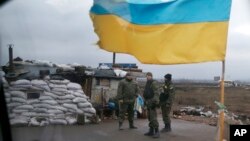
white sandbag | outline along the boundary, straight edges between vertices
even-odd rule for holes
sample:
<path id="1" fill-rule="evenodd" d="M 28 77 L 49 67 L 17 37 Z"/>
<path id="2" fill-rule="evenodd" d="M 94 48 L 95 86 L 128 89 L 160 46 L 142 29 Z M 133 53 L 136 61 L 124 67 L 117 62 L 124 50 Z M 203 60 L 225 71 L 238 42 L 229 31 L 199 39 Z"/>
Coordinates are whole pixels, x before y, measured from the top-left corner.
<path id="1" fill-rule="evenodd" d="M 11 109 L 21 105 L 23 105 L 23 103 L 16 102 L 12 102 L 8 104 L 7 103 L 7 107 Z"/>
<path id="2" fill-rule="evenodd" d="M 69 104 L 74 104 L 73 101 L 74 100 L 68 99 L 64 100 L 58 100 L 56 101 L 60 104 L 68 103 Z"/>
<path id="3" fill-rule="evenodd" d="M 30 88 L 24 88 L 18 87 L 20 88 L 14 87 L 9 87 L 9 91 L 26 91 Z"/>
<path id="4" fill-rule="evenodd" d="M 36 113 L 36 117 L 50 118 L 56 116 L 54 114 L 48 113 Z"/>
<path id="5" fill-rule="evenodd" d="M 20 114 L 23 113 L 28 112 L 28 110 L 18 109 L 12 109 L 12 112 L 16 114 Z"/>
<path id="6" fill-rule="evenodd" d="M 36 108 L 43 108 L 50 109 L 54 106 L 52 106 L 49 104 L 42 103 L 40 104 L 34 104 L 32 105 Z"/>
<path id="7" fill-rule="evenodd" d="M 81 90 L 82 89 L 81 85 L 80 85 L 76 83 L 69 83 L 68 85 L 67 83 L 67 88 L 70 90 Z"/>
<path id="8" fill-rule="evenodd" d="M 5 94 L 5 98 L 10 98 L 11 96 L 12 95 L 8 92 L 3 93 Z"/>
<path id="9" fill-rule="evenodd" d="M 68 111 L 72 114 L 76 114 L 78 112 L 76 110 L 72 109 L 68 109 Z"/>
<path id="10" fill-rule="evenodd" d="M 96 115 L 94 114 L 88 113 L 84 113 L 85 116 L 88 117 L 92 117 Z"/>
<path id="11" fill-rule="evenodd" d="M 61 92 L 52 90 L 51 93 L 52 93 L 58 96 L 65 96 L 66 95 L 65 92 Z"/>
<path id="12" fill-rule="evenodd" d="M 61 110 L 61 111 L 65 112 L 69 111 L 67 109 L 61 106 L 53 106 L 53 109 Z"/>
<path id="13" fill-rule="evenodd" d="M 43 120 L 42 122 L 41 120 L 40 126 L 45 126 L 49 125 L 49 121 Z"/>
<path id="14" fill-rule="evenodd" d="M 13 113 L 9 113 L 8 116 L 9 119 L 13 119 L 18 115 L 14 113 Z"/>
<path id="15" fill-rule="evenodd" d="M 75 92 L 85 95 L 85 94 L 82 89 L 80 90 L 76 90 Z"/>
<path id="16" fill-rule="evenodd" d="M 37 113 L 33 112 L 24 112 L 20 114 L 23 116 L 32 117 L 33 117 L 37 115 Z"/>
<path id="17" fill-rule="evenodd" d="M 31 85 L 31 82 L 29 80 L 23 79 L 21 79 L 14 82 L 11 82 L 11 85 Z"/>
<path id="18" fill-rule="evenodd" d="M 32 85 L 13 85 L 12 88 L 23 88 L 28 89 L 32 87 Z"/>
<path id="19" fill-rule="evenodd" d="M 56 89 L 67 89 L 67 86 L 66 85 L 62 85 L 50 83 L 49 86 L 50 88 L 54 89 L 58 88 Z"/>
<path id="20" fill-rule="evenodd" d="M 49 86 L 47 85 L 39 85 L 41 86 L 36 85 L 32 85 L 30 88 L 30 89 L 35 90 L 41 90 L 50 92 L 51 90 Z"/>
<path id="21" fill-rule="evenodd" d="M 56 109 L 52 109 L 47 111 L 49 112 L 47 113 L 51 113 L 56 115 L 59 114 L 63 114 L 63 111 Z"/>
<path id="22" fill-rule="evenodd" d="M 73 92 L 72 94 L 77 97 L 86 98 L 86 95 L 83 94 L 78 92 Z"/>
<path id="23" fill-rule="evenodd" d="M 50 80 L 51 83 L 55 84 L 59 84 L 68 85 L 66 84 L 70 83 L 70 81 L 66 79 L 62 80 Z"/>
<path id="24" fill-rule="evenodd" d="M 10 103 L 11 99 L 12 98 L 5 98 L 6 103 Z"/>
<path id="25" fill-rule="evenodd" d="M 39 100 L 53 100 L 55 99 L 50 96 L 41 96 L 40 95 Z"/>
<path id="26" fill-rule="evenodd" d="M 21 91 L 11 91 L 8 93 L 10 93 L 12 97 L 16 97 L 20 98 L 27 99 L 27 97 L 25 93 Z"/>
<path id="27" fill-rule="evenodd" d="M 96 112 L 95 108 L 86 108 L 81 110 L 85 111 L 83 112 L 86 113 L 96 114 Z"/>
<path id="28" fill-rule="evenodd" d="M 79 109 L 77 109 L 76 112 L 78 114 L 83 114 L 84 113 L 83 110 Z"/>
<path id="29" fill-rule="evenodd" d="M 36 108 L 32 110 L 32 112 L 41 113 L 47 113 L 48 109 L 44 108 Z"/>
<path id="30" fill-rule="evenodd" d="M 24 126 L 28 125 L 28 121 L 23 119 L 11 119 L 10 122 L 11 125 L 14 126 Z"/>
<path id="31" fill-rule="evenodd" d="M 26 103 L 26 100 L 22 98 L 16 97 L 12 97 L 11 100 L 11 102 L 17 102 L 22 103 Z"/>
<path id="32" fill-rule="evenodd" d="M 67 125 L 67 121 L 62 119 L 51 119 L 49 120 L 50 124 L 57 125 Z"/>
<path id="33" fill-rule="evenodd" d="M 75 103 L 84 103 L 88 101 L 84 98 L 82 98 L 76 97 L 78 98 L 74 98 L 73 101 Z"/>
<path id="34" fill-rule="evenodd" d="M 88 102 L 84 102 L 86 103 L 79 103 L 77 104 L 79 108 L 80 106 L 81 110 L 83 108 L 91 108 L 92 106 L 92 104 Z"/>
<path id="35" fill-rule="evenodd" d="M 58 102 L 54 100 L 44 100 L 40 102 L 43 103 L 53 105 L 58 105 Z"/>
<path id="36" fill-rule="evenodd" d="M 64 105 L 63 103 L 63 107 L 74 110 L 75 112 L 77 110 L 77 106 L 74 104 L 69 104 L 65 103 Z"/>
<path id="37" fill-rule="evenodd" d="M 16 108 L 16 109 L 25 110 L 32 110 L 34 107 L 31 105 L 22 105 L 17 107 Z"/>
<path id="38" fill-rule="evenodd" d="M 55 99 L 59 97 L 58 96 L 50 92 L 44 92 L 45 97 L 46 96 L 49 96 Z"/>
<path id="39" fill-rule="evenodd" d="M 76 97 L 72 95 L 67 95 L 59 97 L 59 99 L 64 100 L 70 99 L 74 99 Z"/>
<path id="40" fill-rule="evenodd" d="M 29 126 L 40 126 L 40 124 L 35 117 L 33 118 L 31 118 L 29 124 Z"/>
<path id="41" fill-rule="evenodd" d="M 30 99 L 32 100 L 27 100 L 27 104 L 31 104 L 30 105 L 39 103 L 41 102 L 37 99 Z"/>
<path id="42" fill-rule="evenodd" d="M 69 125 L 73 125 L 77 123 L 77 122 L 76 118 L 68 117 L 66 117 L 66 121 L 67 121 Z"/>
<path id="43" fill-rule="evenodd" d="M 39 86 L 42 85 L 47 85 L 47 83 L 45 81 L 41 80 L 32 80 L 31 83 L 33 85 Z"/>

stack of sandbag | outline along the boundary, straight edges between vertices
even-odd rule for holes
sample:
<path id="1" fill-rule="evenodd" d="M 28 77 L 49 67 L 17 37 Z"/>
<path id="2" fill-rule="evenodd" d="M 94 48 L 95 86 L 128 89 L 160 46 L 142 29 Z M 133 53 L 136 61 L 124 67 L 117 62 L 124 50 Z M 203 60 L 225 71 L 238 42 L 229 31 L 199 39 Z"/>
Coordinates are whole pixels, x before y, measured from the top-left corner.
<path id="1" fill-rule="evenodd" d="M 94 116 L 96 112 L 92 105 L 89 101 L 89 99 L 84 93 L 80 85 L 75 83 L 72 83 L 68 80 L 49 80 L 45 81 L 41 80 L 32 80 L 32 81 L 21 79 L 23 80 L 18 80 L 11 83 L 10 87 L 6 88 L 5 96 L 9 113 L 10 122 L 12 125 L 25 126 L 44 126 L 53 124 L 68 125 L 76 124 L 77 122 L 76 117 L 80 114 L 84 114 L 86 118 Z M 27 99 L 27 92 L 35 92 L 40 93 L 39 98 L 31 99 Z"/>

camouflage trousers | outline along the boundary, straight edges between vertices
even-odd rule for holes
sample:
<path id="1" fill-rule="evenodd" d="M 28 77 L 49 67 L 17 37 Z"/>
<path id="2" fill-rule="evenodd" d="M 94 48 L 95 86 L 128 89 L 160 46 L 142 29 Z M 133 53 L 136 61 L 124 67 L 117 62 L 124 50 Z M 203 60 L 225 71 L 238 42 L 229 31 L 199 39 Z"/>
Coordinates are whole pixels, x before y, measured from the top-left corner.
<path id="1" fill-rule="evenodd" d="M 162 115 L 163 120 L 165 124 L 170 124 L 171 123 L 170 114 L 171 110 L 171 106 L 164 104 L 165 105 L 161 105 Z"/>
<path id="2" fill-rule="evenodd" d="M 149 127 L 154 128 L 158 128 L 159 126 L 159 124 L 157 118 L 157 112 L 156 108 L 147 108 L 147 114 L 149 123 Z"/>
<path id="3" fill-rule="evenodd" d="M 119 122 L 123 122 L 125 119 L 126 112 L 128 112 L 128 118 L 129 124 L 133 124 L 134 114 L 134 103 L 132 102 L 130 103 L 120 103 L 119 108 Z"/>

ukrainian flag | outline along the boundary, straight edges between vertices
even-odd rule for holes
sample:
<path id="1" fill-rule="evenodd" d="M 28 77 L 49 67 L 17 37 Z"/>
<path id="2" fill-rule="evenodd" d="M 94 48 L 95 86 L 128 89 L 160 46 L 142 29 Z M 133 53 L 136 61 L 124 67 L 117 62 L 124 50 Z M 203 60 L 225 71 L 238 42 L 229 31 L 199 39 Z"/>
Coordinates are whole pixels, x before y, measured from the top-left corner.
<path id="1" fill-rule="evenodd" d="M 101 48 L 110 52 L 125 53 L 135 56 L 140 62 L 148 64 L 181 64 L 214 61 L 220 61 L 225 59 L 227 41 L 228 23 L 230 15 L 231 4 L 231 0 L 94 0 L 90 15 L 91 15 L 95 30 L 100 39 L 98 43 Z"/>

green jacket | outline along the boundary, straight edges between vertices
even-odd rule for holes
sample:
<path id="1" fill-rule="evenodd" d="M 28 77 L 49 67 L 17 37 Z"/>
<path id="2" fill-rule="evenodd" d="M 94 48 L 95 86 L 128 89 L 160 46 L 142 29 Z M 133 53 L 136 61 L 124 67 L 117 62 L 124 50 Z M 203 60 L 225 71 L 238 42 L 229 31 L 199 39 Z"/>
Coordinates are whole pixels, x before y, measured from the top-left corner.
<path id="1" fill-rule="evenodd" d="M 139 88 L 138 84 L 134 81 L 133 80 L 129 81 L 125 79 L 124 79 L 120 81 L 118 86 L 117 95 L 117 100 L 123 100 L 124 104 L 125 103 L 135 102 L 136 97 L 137 97 L 139 92 Z"/>
<path id="2" fill-rule="evenodd" d="M 175 95 L 175 88 L 173 84 L 171 83 L 173 82 L 168 82 L 170 83 L 165 83 L 162 87 L 163 91 L 160 96 L 160 105 L 166 105 L 171 106 L 173 103 Z"/>
<path id="3" fill-rule="evenodd" d="M 150 86 L 147 86 L 147 83 L 144 90 L 144 97 L 145 103 L 148 108 L 154 108 L 158 106 L 159 104 L 159 92 L 158 87 L 156 81 L 152 80 L 153 81 Z M 149 96 L 152 98 L 147 98 L 145 95 L 147 94 L 145 93 L 151 93 L 152 96 Z M 147 92 L 145 91 L 150 90 Z M 147 88 L 148 87 L 150 88 Z"/>

